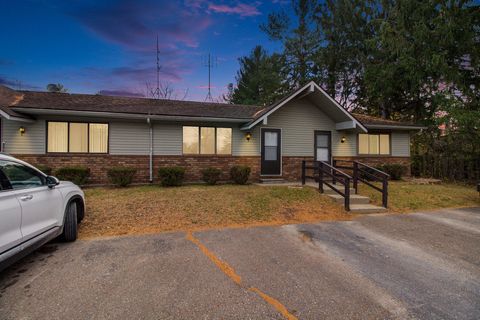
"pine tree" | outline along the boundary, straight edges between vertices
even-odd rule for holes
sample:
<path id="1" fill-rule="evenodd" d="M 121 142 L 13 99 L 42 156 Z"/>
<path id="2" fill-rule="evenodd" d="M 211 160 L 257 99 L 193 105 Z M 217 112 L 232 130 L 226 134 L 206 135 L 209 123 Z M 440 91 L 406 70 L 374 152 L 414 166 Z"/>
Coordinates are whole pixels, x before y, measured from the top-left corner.
<path id="1" fill-rule="evenodd" d="M 238 104 L 267 105 L 272 103 L 284 94 L 283 88 L 282 77 L 280 69 L 283 63 L 281 57 L 275 54 L 269 55 L 260 45 L 254 48 L 249 56 L 245 56 L 239 59 L 240 67 L 236 77 L 237 85 L 231 96 L 230 102 Z"/>

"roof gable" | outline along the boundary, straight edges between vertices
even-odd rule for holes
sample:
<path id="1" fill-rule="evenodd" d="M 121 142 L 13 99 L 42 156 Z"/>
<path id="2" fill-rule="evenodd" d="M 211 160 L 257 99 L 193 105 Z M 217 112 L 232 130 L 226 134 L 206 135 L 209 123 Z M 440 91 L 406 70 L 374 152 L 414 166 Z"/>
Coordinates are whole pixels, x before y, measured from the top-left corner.
<path id="1" fill-rule="evenodd" d="M 331 97 L 319 86 L 315 82 L 311 81 L 306 85 L 265 109 L 261 110 L 249 123 L 242 127 L 243 130 L 249 130 L 262 122 L 265 123 L 269 116 L 286 105 L 290 102 L 297 99 L 297 100 L 308 96 L 318 107 L 337 124 L 337 128 L 338 130 L 358 128 L 360 131 L 367 132 L 367 130 L 363 124 L 354 117 Z"/>

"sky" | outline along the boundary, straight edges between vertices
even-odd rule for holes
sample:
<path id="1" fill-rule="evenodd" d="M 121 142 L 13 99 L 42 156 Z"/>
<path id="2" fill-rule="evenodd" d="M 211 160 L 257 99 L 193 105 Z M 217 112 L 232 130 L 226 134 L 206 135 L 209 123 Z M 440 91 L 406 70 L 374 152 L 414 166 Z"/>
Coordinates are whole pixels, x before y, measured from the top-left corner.
<path id="1" fill-rule="evenodd" d="M 279 49 L 279 44 L 271 41 L 259 28 L 260 24 L 266 22 L 268 13 L 284 9 L 288 11 L 290 0 L 245 1 L 241 0 L 181 0 L 177 1 L 143 0 L 67 0 L 0 0 L 0 84 L 9 86 L 15 89 L 45 91 L 47 83 L 61 83 L 72 93 L 82 93 L 139 96 L 148 93 L 146 82 L 156 87 L 156 38 L 158 34 L 160 55 L 160 80 L 174 88 L 173 98 L 183 99 L 187 91 L 186 100 L 204 101 L 207 94 L 208 70 L 205 65 L 209 52 L 212 56 L 212 95 L 215 99 L 225 93 L 228 83 L 235 82 L 235 75 L 239 67 L 238 58 L 247 54 L 259 43 L 271 52 Z"/>

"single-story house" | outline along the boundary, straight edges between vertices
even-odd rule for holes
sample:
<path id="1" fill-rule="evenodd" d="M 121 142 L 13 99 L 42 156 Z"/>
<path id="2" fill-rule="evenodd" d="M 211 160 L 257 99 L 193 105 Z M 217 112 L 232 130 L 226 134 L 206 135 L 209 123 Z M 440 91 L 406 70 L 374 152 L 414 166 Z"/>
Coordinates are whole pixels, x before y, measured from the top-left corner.
<path id="1" fill-rule="evenodd" d="M 201 181 L 201 169 L 208 167 L 218 167 L 225 173 L 223 178 L 227 180 L 230 167 L 234 165 L 249 165 L 252 170 L 251 180 L 258 180 L 264 177 L 275 177 L 287 180 L 300 180 L 302 160 L 356 159 L 369 164 L 398 163 L 410 167 L 410 138 L 412 133 L 423 128 L 414 124 L 392 121 L 348 112 L 314 82 L 311 82 L 270 106 L 256 106 L 186 101 L 163 100 L 95 95 L 21 91 L 0 87 L 0 134 L 1 150 L 33 164 L 40 164 L 54 168 L 77 165 L 90 167 L 92 184 L 102 184 L 107 182 L 106 172 L 108 168 L 121 165 L 137 167 L 135 182 L 144 183 L 156 181 L 158 167 L 176 165 L 186 167 L 186 181 Z"/>

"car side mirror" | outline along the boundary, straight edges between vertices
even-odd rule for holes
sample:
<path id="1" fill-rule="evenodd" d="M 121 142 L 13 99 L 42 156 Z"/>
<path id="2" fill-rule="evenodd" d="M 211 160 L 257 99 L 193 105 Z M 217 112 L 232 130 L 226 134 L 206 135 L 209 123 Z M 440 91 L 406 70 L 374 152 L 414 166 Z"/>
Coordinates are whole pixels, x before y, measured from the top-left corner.
<path id="1" fill-rule="evenodd" d="M 56 177 L 52 176 L 47 176 L 46 181 L 46 183 L 49 188 L 53 188 L 58 185 L 59 185 L 60 181 Z"/>

